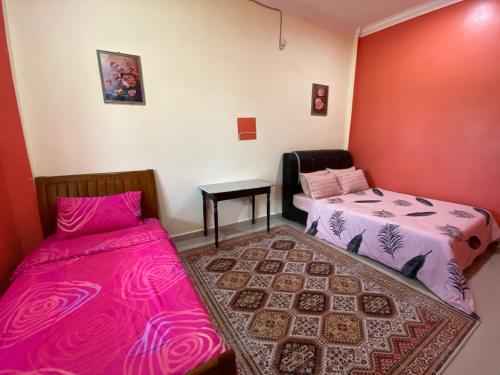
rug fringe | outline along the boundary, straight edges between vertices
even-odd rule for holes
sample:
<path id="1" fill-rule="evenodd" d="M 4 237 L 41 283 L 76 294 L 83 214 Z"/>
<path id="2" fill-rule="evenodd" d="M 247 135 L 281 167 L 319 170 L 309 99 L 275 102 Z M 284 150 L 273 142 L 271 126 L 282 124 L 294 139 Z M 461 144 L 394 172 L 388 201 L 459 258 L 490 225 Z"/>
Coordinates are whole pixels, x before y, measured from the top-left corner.
<path id="1" fill-rule="evenodd" d="M 452 353 L 437 372 L 437 375 L 443 374 L 444 372 L 451 363 L 461 351 L 465 345 L 478 328 L 481 322 L 477 321 L 470 330 L 465 336 L 460 343 L 453 351 Z"/>

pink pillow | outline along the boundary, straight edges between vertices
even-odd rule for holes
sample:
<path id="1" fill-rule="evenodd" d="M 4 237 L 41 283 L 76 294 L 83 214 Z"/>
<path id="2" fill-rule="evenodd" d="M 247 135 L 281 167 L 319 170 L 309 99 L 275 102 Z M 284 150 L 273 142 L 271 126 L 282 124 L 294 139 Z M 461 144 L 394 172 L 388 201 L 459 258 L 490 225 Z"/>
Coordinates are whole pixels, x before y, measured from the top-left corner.
<path id="1" fill-rule="evenodd" d="M 309 185 L 307 178 L 309 176 L 324 175 L 329 174 L 329 171 L 325 169 L 326 170 L 322 170 L 308 173 L 299 173 L 299 178 L 304 194 L 310 197 L 311 197 L 311 193 Z"/>
<path id="2" fill-rule="evenodd" d="M 63 239 L 76 237 L 115 230 L 138 225 L 141 221 L 141 191 L 134 191 L 125 193 L 98 197 L 58 197 L 56 201 L 57 207 L 57 237 Z"/>
<path id="3" fill-rule="evenodd" d="M 341 188 L 343 194 L 355 192 L 369 189 L 369 186 L 364 175 L 363 170 L 359 169 L 353 172 L 342 174 L 338 177 L 339 184 Z"/>
<path id="4" fill-rule="evenodd" d="M 322 175 L 311 175 L 306 177 L 308 182 L 312 199 L 318 199 L 335 196 L 341 194 L 341 189 L 338 183 L 337 178 L 334 173 L 329 173 Z"/>
<path id="5" fill-rule="evenodd" d="M 352 167 L 343 169 L 333 169 L 327 168 L 328 171 L 335 174 L 337 177 L 344 174 L 349 173 L 351 173 L 355 171 L 355 167 L 353 165 Z"/>

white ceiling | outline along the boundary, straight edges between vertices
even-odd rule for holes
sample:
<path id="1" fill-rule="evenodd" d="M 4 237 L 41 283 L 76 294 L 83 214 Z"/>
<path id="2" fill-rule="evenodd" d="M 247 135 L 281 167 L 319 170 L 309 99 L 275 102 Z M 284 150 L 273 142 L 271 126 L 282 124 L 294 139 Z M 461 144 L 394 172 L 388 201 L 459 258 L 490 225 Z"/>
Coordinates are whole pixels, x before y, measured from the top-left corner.
<path id="1" fill-rule="evenodd" d="M 345 34 L 352 34 L 358 27 L 362 27 L 399 13 L 413 7 L 424 4 L 429 3 L 429 0 L 259 0 L 263 3 L 280 9 L 287 13 Z"/>

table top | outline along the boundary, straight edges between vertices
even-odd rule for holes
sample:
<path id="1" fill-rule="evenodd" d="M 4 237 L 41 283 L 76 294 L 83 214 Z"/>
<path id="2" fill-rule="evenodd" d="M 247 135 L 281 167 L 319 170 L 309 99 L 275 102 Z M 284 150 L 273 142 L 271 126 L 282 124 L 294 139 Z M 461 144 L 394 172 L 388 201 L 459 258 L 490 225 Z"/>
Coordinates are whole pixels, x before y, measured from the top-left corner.
<path id="1" fill-rule="evenodd" d="M 199 189 L 207 193 L 212 194 L 245 190 L 252 189 L 262 188 L 266 187 L 270 187 L 273 185 L 269 182 L 264 180 L 258 179 L 254 179 L 250 180 L 236 181 L 231 182 L 211 184 L 203 185 L 199 186 Z"/>

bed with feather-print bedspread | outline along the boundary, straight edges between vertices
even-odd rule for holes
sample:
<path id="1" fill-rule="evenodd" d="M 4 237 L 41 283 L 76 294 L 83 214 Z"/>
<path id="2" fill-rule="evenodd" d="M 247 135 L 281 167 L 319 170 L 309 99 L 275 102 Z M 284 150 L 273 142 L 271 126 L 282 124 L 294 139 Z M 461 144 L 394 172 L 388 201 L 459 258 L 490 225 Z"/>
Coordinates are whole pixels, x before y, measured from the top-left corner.
<path id="1" fill-rule="evenodd" d="M 493 216 L 485 209 L 398 193 L 382 189 L 375 188 L 359 192 L 315 201 L 309 211 L 306 232 L 311 235 L 354 253 L 368 257 L 399 271 L 408 277 L 416 278 L 440 298 L 449 304 L 466 313 L 476 315 L 472 293 L 463 272 L 475 259 L 487 249 L 488 245 L 500 237 L 500 230 Z"/>
<path id="2" fill-rule="evenodd" d="M 13 283 L 0 300 L 0 373 L 101 374 L 182 374 L 217 357 L 228 349 L 212 326 L 209 316 L 193 288 L 171 240 L 156 219 L 146 219 L 142 225 L 116 231 L 65 240 L 50 237 L 24 260 L 15 272 Z"/>

